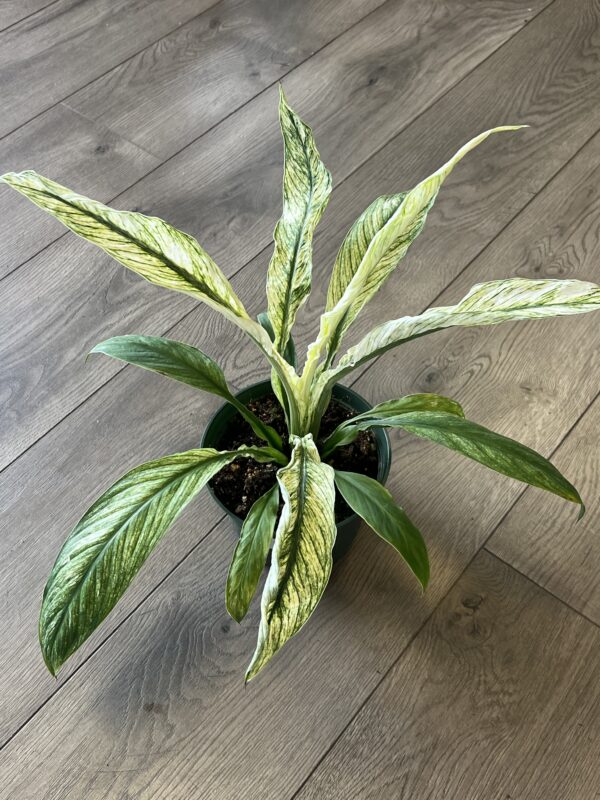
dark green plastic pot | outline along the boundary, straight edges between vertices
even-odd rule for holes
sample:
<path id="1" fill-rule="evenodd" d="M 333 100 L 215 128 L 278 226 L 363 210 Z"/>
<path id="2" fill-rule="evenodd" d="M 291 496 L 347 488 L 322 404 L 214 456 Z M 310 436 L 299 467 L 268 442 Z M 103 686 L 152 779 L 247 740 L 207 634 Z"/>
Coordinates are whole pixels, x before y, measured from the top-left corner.
<path id="1" fill-rule="evenodd" d="M 202 447 L 219 448 L 219 443 L 232 420 L 238 412 L 231 404 L 225 403 L 211 418 L 202 438 Z M 359 529 L 361 520 L 355 513 L 337 524 L 337 535 L 333 553 L 334 560 L 339 560 L 349 549 Z M 384 485 L 388 477 L 391 463 L 391 447 L 387 432 L 381 428 L 373 429 L 377 444 L 378 464 L 377 480 Z M 341 403 L 356 413 L 368 411 L 373 406 L 360 395 L 351 389 L 337 383 L 333 388 L 332 396 Z M 251 385 L 235 395 L 244 404 L 272 393 L 271 383 L 267 380 Z M 243 519 L 235 514 L 220 501 L 209 485 L 208 490 L 217 504 L 232 521 L 237 531 L 241 529 Z"/>

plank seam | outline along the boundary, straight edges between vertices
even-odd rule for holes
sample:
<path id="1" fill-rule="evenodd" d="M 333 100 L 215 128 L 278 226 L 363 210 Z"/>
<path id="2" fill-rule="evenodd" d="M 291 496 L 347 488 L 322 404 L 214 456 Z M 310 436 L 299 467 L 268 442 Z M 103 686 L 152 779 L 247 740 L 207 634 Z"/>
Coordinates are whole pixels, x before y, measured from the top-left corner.
<path id="1" fill-rule="evenodd" d="M 53 108 L 61 106 L 80 118 L 86 122 L 91 124 L 95 130 L 102 128 L 106 129 L 110 134 L 118 137 L 120 141 L 124 142 L 150 158 L 155 162 L 154 169 L 162 164 L 159 157 L 152 153 L 148 150 L 119 133 L 108 126 L 101 123 L 95 120 L 83 113 L 79 110 L 69 105 L 64 101 L 59 101 Z M 57 238 L 62 238 L 69 232 L 65 232 Z M 15 267 L 9 274 L 10 274 L 20 267 Z M 40 252 L 50 245 L 46 245 Z M 51 244 L 58 240 L 56 238 Z M 31 260 L 28 257 L 27 261 Z"/>
<path id="2" fill-rule="evenodd" d="M 115 196 L 106 202 L 110 205 L 122 195 L 129 191 L 142 181 L 210 133 L 216 128 L 257 99 L 320 53 L 324 49 L 328 47 L 380 9 L 395 0 L 385 0 L 382 4 L 373 9 L 366 15 L 358 20 L 309 56 L 282 75 L 229 113 L 201 134 L 190 141 L 126 187 Z M 517 36 L 544 12 L 554 4 L 556 0 L 552 0 L 539 11 L 519 29 L 492 51 L 455 83 L 448 86 L 445 91 L 402 127 L 362 162 L 360 163 L 333 188 L 338 188 L 357 171 L 367 164 L 369 160 L 375 156 L 389 144 L 397 138 L 421 117 L 428 112 L 448 94 L 455 89 L 476 70 Z M 68 232 L 65 232 L 47 244 L 4 275 L 0 277 L 0 283 L 12 274 L 35 258 L 56 242 L 66 236 Z M 0 137 L 0 141 L 60 103 L 70 110 L 74 110 L 66 101 L 75 94 L 95 81 L 91 81 L 85 85 L 34 117 L 4 136 Z M 244 267 L 265 249 L 264 247 L 239 269 Z M 117 68 L 122 64 L 117 64 L 109 70 L 104 75 Z M 171 32 L 157 41 L 170 35 L 175 31 Z M 154 47 L 155 42 L 147 47 Z M 144 50 L 130 57 L 133 58 Z M 93 80 L 101 79 L 102 75 Z M 237 275 L 239 270 L 230 277 Z M 112 130 L 108 125 L 108 130 Z M 189 22 L 194 21 L 197 17 Z M 117 135 L 117 131 L 113 131 Z"/>
<path id="3" fill-rule="evenodd" d="M 472 556 L 445 593 L 433 607 L 413 636 L 411 637 L 402 651 L 386 671 L 332 743 L 319 759 L 309 774 L 290 798 L 290 800 L 294 800 L 307 784 L 320 765 L 332 750 L 389 674 L 399 663 L 417 637 L 423 630 L 429 621 L 461 580 L 479 554 L 484 550 L 502 561 L 498 556 L 488 550 L 487 546 L 491 539 L 507 517 L 519 502 L 529 487 L 524 486 L 506 511 L 492 530 Z M 563 445 L 600 395 L 599 391 L 569 428 L 551 452 L 549 458 L 551 459 Z M 598 627 L 598 625 L 570 606 L 564 601 L 524 575 L 528 581 L 554 597 L 577 614 Z M 520 572 L 511 564 L 506 564 L 517 572 Z"/>
<path id="4" fill-rule="evenodd" d="M 56 4 L 60 0 L 51 0 L 47 4 L 31 12 L 25 16 L 11 23 L 4 28 L 0 29 L 0 33 L 4 33 L 8 31 L 14 27 L 24 22 L 39 13 L 46 10 L 50 7 Z"/>
<path id="5" fill-rule="evenodd" d="M 139 50 L 115 64 L 104 72 L 90 80 L 51 105 L 43 109 L 27 120 L 6 133 L 0 136 L 0 142 L 23 127 L 65 101 L 80 91 L 86 88 L 97 80 L 99 80 L 128 61 L 143 53 L 144 51 L 153 47 L 161 41 L 187 25 L 190 24 L 222 3 L 224 0 L 217 0 L 212 5 L 193 17 L 182 25 L 180 24 Z M 39 9 L 42 11 L 59 1 L 55 0 L 43 9 Z"/>
<path id="6" fill-rule="evenodd" d="M 557 601 L 572 612 L 596 628 L 600 630 L 600 624 L 581 611 L 572 606 L 569 602 L 561 598 L 547 587 L 539 583 L 511 563 L 507 561 L 492 550 L 488 549 L 487 542 L 481 549 L 489 555 L 519 575 L 532 585 Z M 518 498 L 521 499 L 522 495 Z"/>

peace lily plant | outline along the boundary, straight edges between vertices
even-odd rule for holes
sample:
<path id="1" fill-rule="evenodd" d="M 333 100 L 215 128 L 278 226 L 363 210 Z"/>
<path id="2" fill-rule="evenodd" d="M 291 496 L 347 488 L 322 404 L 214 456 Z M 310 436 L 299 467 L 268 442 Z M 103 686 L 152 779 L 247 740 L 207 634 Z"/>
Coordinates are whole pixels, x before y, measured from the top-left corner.
<path id="1" fill-rule="evenodd" d="M 311 290 L 312 236 L 327 204 L 333 184 L 320 158 L 310 129 L 295 114 L 281 93 L 279 110 L 284 147 L 283 213 L 274 231 L 274 252 L 267 272 L 267 314 L 253 320 L 216 263 L 195 239 L 155 217 L 108 208 L 31 171 L 5 174 L 1 179 L 146 280 L 171 290 L 187 293 L 224 315 L 253 341 L 270 364 L 272 388 L 284 411 L 289 436 L 283 437 L 232 395 L 221 369 L 211 358 L 190 345 L 162 338 L 133 335 L 110 338 L 93 349 L 220 396 L 237 409 L 265 444 L 224 451 L 204 447 L 159 458 L 131 470 L 107 490 L 82 517 L 60 550 L 44 591 L 39 628 L 42 655 L 52 675 L 75 652 L 113 608 L 168 527 L 208 481 L 237 458 L 278 464 L 277 484 L 252 505 L 243 525 L 227 579 L 226 602 L 231 615 L 239 621 L 245 616 L 272 547 L 270 566 L 262 594 L 258 642 L 246 675 L 250 680 L 307 621 L 324 592 L 332 567 L 332 549 L 337 535 L 334 508 L 336 488 L 350 507 L 399 553 L 424 588 L 430 578 L 427 551 L 420 532 L 378 481 L 355 472 L 338 472 L 325 462 L 336 449 L 353 441 L 360 431 L 379 427 L 399 428 L 452 449 L 492 469 L 583 506 L 578 492 L 547 459 L 525 446 L 467 420 L 458 402 L 435 394 L 415 394 L 384 402 L 344 422 L 317 448 L 321 418 L 330 401 L 334 385 L 362 365 L 404 342 L 452 326 L 473 326 L 586 312 L 600 307 L 600 288 L 592 283 L 570 280 L 501 279 L 476 285 L 456 305 L 431 308 L 419 315 L 401 317 L 378 325 L 337 359 L 345 334 L 369 300 L 377 293 L 422 229 L 440 187 L 457 162 L 494 132 L 517 130 L 520 126 L 503 126 L 481 133 L 465 145 L 448 161 L 410 191 L 378 197 L 352 225 L 336 257 L 316 340 L 308 349 L 303 369 L 297 373 L 290 352 L 293 322 Z"/>

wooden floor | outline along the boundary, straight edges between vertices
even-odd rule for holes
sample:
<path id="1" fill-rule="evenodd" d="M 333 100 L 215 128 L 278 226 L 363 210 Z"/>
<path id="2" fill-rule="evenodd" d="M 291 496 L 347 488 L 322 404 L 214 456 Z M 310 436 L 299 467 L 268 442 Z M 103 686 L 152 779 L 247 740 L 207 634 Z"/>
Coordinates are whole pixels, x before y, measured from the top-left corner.
<path id="1" fill-rule="evenodd" d="M 0 797 L 9 800 L 235 800 L 592 800 L 600 796 L 600 323 L 598 315 L 439 333 L 395 350 L 353 376 L 355 388 L 374 402 L 421 390 L 457 397 L 471 418 L 543 451 L 580 488 L 589 512 L 579 524 L 572 506 L 406 436 L 396 436 L 390 488 L 422 530 L 430 547 L 433 580 L 423 597 L 392 550 L 365 529 L 339 567 L 312 621 L 259 678 L 244 688 L 243 673 L 254 646 L 259 607 L 238 627 L 224 608 L 224 582 L 235 539 L 228 523 L 205 494 L 185 513 L 153 555 L 113 614 L 53 681 L 37 650 L 37 618 L 43 586 L 62 540 L 94 497 L 128 468 L 154 457 L 194 446 L 219 400 L 138 370 L 86 354 L 97 341 L 120 332 L 164 334 L 196 344 L 221 362 L 239 389 L 266 373 L 254 350 L 220 318 L 183 295 L 165 293 L 134 277 L 5 187 L 0 193 Z M 277 81 L 282 81 L 290 102 L 311 125 L 336 187 L 316 240 L 314 290 L 296 333 L 301 348 L 314 336 L 335 251 L 351 222 L 375 196 L 410 188 L 477 132 L 497 124 L 527 122 L 529 131 L 492 138 L 453 173 L 410 256 L 356 325 L 355 337 L 387 318 L 457 301 L 474 282 L 503 277 L 572 277 L 600 282 L 600 2 L 596 0 L 56 0 L 0 0 L 0 171 L 33 168 L 94 198 L 161 216 L 200 238 L 255 314 L 265 307 L 264 280 L 281 193 L 282 150 L 277 120 Z"/>

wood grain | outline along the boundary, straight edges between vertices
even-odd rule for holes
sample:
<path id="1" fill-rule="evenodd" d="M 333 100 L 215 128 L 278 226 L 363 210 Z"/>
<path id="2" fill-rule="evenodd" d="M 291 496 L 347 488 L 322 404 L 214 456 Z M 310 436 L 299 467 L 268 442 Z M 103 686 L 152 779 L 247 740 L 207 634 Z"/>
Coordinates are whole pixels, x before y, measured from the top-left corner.
<path id="1" fill-rule="evenodd" d="M 69 98 L 68 104 L 90 118 L 101 122 L 160 158 L 167 158 L 198 137 L 252 97 L 276 81 L 380 5 L 384 0 L 354 0 L 340 4 L 322 0 L 285 0 L 233 0 L 224 2 L 137 54 Z"/>
<path id="2" fill-rule="evenodd" d="M 155 0 L 147 0 L 143 3 L 129 0 L 60 0 L 0 33 L 0 83 L 3 88 L 3 113 L 0 122 L 0 136 L 5 135 L 63 99 L 106 71 L 215 4 L 219 0 L 170 0 L 169 4 Z"/>
<path id="3" fill-rule="evenodd" d="M 223 586 L 235 538 L 205 494 L 182 516 L 112 615 L 54 682 L 43 669 L 35 629 L 42 587 L 60 543 L 87 504 L 117 476 L 139 461 L 195 445 L 217 400 L 130 367 L 118 373 L 107 360 L 81 358 L 90 345 L 109 332 L 163 332 L 198 345 L 218 359 L 240 386 L 267 373 L 257 354 L 218 317 L 129 277 L 73 237 L 64 237 L 3 281 L 0 393 L 9 462 L 0 482 L 0 747 L 0 795 L 20 800 L 183 797 L 187 799 L 387 797 L 533 798 L 588 800 L 598 785 L 598 630 L 487 552 L 481 553 L 403 657 L 407 646 L 491 534 L 505 520 L 491 546 L 534 576 L 594 618 L 598 585 L 591 583 L 597 508 L 577 526 L 573 508 L 420 441 L 397 435 L 389 487 L 426 535 L 432 559 L 432 585 L 424 597 L 385 543 L 364 529 L 306 629 L 275 660 L 267 673 L 244 689 L 242 676 L 255 642 L 258 608 L 240 628 L 225 616 Z M 509 42 L 490 54 L 541 7 L 514 2 L 399 4 L 390 1 L 285 78 L 286 91 L 316 131 L 322 154 L 339 181 L 316 245 L 315 292 L 297 330 L 301 347 L 313 335 L 332 257 L 346 228 L 374 195 L 410 186 L 478 130 L 500 122 L 529 120 L 536 130 L 491 141 L 453 174 L 410 257 L 355 328 L 349 342 L 381 318 L 457 300 L 475 281 L 508 275 L 600 279 L 597 254 L 599 135 L 597 59 L 598 2 L 556 0 Z M 387 355 L 357 380 L 355 387 L 373 401 L 423 389 L 457 396 L 470 416 L 550 454 L 596 395 L 600 327 L 592 316 L 434 335 Z M 273 90 L 269 90 L 121 197 L 120 204 L 159 213 L 192 232 L 217 256 L 252 311 L 263 310 L 267 243 L 279 209 L 280 157 Z M 593 490 L 597 479 L 593 450 L 598 402 L 556 456 L 567 475 Z M 147 48 L 159 74 L 157 93 L 144 96 L 152 109 L 172 77 L 174 108 L 194 67 L 184 52 L 185 35 L 172 35 L 180 56 Z M 117 79 L 126 93 L 148 80 L 148 62 L 133 57 Z M 103 2 L 59 3 L 68 24 L 103 14 Z M 222 31 L 224 53 L 247 42 L 231 16 L 233 32 Z M 559 565 L 559 530 L 573 537 L 573 558 Z M 63 122 L 65 148 L 54 139 L 58 160 L 67 157 L 70 115 L 52 109 Z M 72 147 L 106 131 L 82 125 Z M 536 520 L 545 518 L 553 542 L 546 550 Z M 113 125 L 131 125 L 116 97 Z M 540 564 L 525 556 L 529 529 Z M 102 79 L 97 100 L 113 113 Z M 102 177 L 92 170 L 91 179 L 118 182 L 117 170 Z M 127 143 L 115 138 L 126 173 Z M 337 20 L 339 9 L 323 2 L 322 11 Z M 111 36 L 98 47 L 103 59 Z"/>
<path id="4" fill-rule="evenodd" d="M 600 630 L 488 554 L 480 554 L 468 570 L 297 796 L 297 800 L 374 800 L 382 797 L 439 799 L 524 798 L 528 800 L 588 800 L 596 795 L 600 780 L 597 743 L 600 732 Z"/>
<path id="5" fill-rule="evenodd" d="M 39 11 L 57 0 L 0 0 L 0 31 Z"/>
<path id="6" fill-rule="evenodd" d="M 424 532 L 432 559 L 432 587 L 422 599 L 404 566 L 366 531 L 340 570 L 321 608 L 306 630 L 270 668 L 269 680 L 255 682 L 241 695 L 240 677 L 252 647 L 257 610 L 239 635 L 239 648 L 233 652 L 217 628 L 224 623 L 222 589 L 232 545 L 227 525 L 218 526 L 47 706 L 48 714 L 25 728 L 32 749 L 24 753 L 18 736 L 6 750 L 7 769 L 29 776 L 38 741 L 54 717 L 65 738 L 47 758 L 56 760 L 47 779 L 48 795 L 65 779 L 73 796 L 93 790 L 108 798 L 118 790 L 121 771 L 136 763 L 137 789 L 151 797 L 161 784 L 153 754 L 165 753 L 163 780 L 188 780 L 214 787 L 214 798 L 235 797 L 243 779 L 249 795 L 269 791 L 279 798 L 299 785 L 424 620 L 521 494 L 523 486 L 432 446 L 403 436 L 396 439 L 390 489 Z M 217 401 L 128 367 L 7 469 L 0 493 L 0 583 L 5 589 L 5 607 L 0 609 L 5 628 L 1 693 L 4 738 L 57 689 L 37 656 L 35 595 L 39 595 L 58 546 L 87 503 L 117 475 L 137 462 L 193 445 Z M 355 385 L 372 401 L 423 389 L 458 397 L 471 417 L 550 454 L 573 419 L 586 408 L 597 388 L 591 364 L 598 346 L 598 327 L 591 316 L 478 330 L 440 333 L 403 347 L 401 359 L 372 377 L 383 361 Z M 464 273 L 467 286 L 512 262 L 516 274 L 551 275 L 552 262 L 538 261 L 549 218 L 559 222 L 571 188 L 585 175 L 592 149 L 572 162 Z M 163 544 L 107 623 L 64 672 L 63 681 L 210 529 L 217 518 L 208 498 L 203 495 Z M 203 314 L 192 313 L 170 333 L 175 338 L 200 344 L 222 342 L 218 357 L 228 372 L 246 383 L 265 373 L 263 364 L 218 320 L 208 328 Z M 158 748 L 141 707 L 146 702 L 163 705 L 168 723 Z M 580 362 L 570 368 L 568 381 L 556 381 L 548 366 L 565 360 L 574 340 L 587 343 Z M 263 290 L 249 270 L 240 272 L 238 288 L 256 304 Z M 275 777 L 267 764 L 282 741 L 286 749 L 286 773 Z M 93 731 L 111 750 L 104 755 L 77 750 Z M 113 702 L 121 709 L 119 719 L 99 721 L 95 711 Z M 577 250 L 577 227 L 562 243 L 566 253 Z M 223 774 L 221 757 L 225 749 L 235 767 Z M 538 513 L 546 513 L 547 497 L 537 491 Z M 28 502 L 28 529 L 23 533 L 23 503 Z M 174 638 L 153 645 L 158 630 Z M 178 408 L 165 426 L 165 408 Z M 349 684 L 353 687 L 352 704 L 344 697 Z M 586 277 L 594 278 L 593 265 L 585 264 Z M 289 692 L 290 674 L 295 679 L 293 697 Z M 207 656 L 203 648 L 219 638 Z M 260 731 L 248 742 L 247 729 Z M 99 770 L 106 759 L 111 775 Z M 89 762 L 98 769 L 81 770 Z"/>
<path id="7" fill-rule="evenodd" d="M 62 181 L 71 188 L 84 190 L 105 203 L 161 162 L 99 123 L 93 123 L 62 104 L 58 104 L 11 135 L 0 141 L 0 163 L 2 171 L 34 169 L 43 174 L 60 175 Z M 0 195 L 0 276 L 9 273 L 49 243 L 64 234 L 65 227 L 48 215 L 41 215 L 35 206 L 17 193 L 2 191 Z"/>
<path id="8" fill-rule="evenodd" d="M 98 373 L 92 364 L 83 389 L 79 356 L 108 334 L 131 332 L 160 333 L 192 307 L 188 298 L 171 296 L 121 274 L 122 270 L 87 244 L 68 237 L 56 243 L 0 283 L 0 295 L 19 318 L 27 320 L 27 341 L 35 343 L 35 362 L 23 339 L 13 338 L 10 317 L 0 332 L 3 370 L 0 375 L 20 398 L 19 406 L 9 409 L 9 428 L 5 428 L 0 464 L 7 464 L 119 368 L 103 364 Z M 229 276 L 269 243 L 280 206 L 281 157 L 274 86 L 119 198 L 117 206 L 142 209 L 166 219 L 197 236 Z M 318 132 L 324 158 L 339 182 L 397 131 L 409 123 L 413 115 L 440 92 L 440 81 L 429 83 L 426 77 L 445 54 L 451 66 L 456 50 L 448 36 L 433 50 L 418 37 L 397 50 L 405 58 L 413 58 L 413 69 L 399 93 L 395 87 L 402 64 L 389 66 L 390 82 L 384 77 L 370 85 L 369 76 L 382 50 L 382 40 L 372 36 L 370 59 L 366 42 L 352 70 L 346 52 L 328 53 L 338 40 L 286 77 L 285 86 L 300 111 L 313 107 L 307 116 Z M 398 181 L 406 179 L 407 154 L 423 150 L 421 124 L 418 139 L 397 137 L 388 155 L 388 179 L 392 170 Z M 394 29 L 401 42 L 408 22 L 406 4 L 386 6 L 380 25 L 387 36 Z M 441 131 L 434 110 L 429 118 L 428 135 L 434 152 L 448 154 L 446 131 Z M 320 89 L 316 75 L 344 73 L 334 98 Z M 566 156 L 563 143 L 558 154 L 544 152 L 545 177 L 563 163 Z M 585 120 L 574 127 L 568 144 L 573 150 L 586 134 Z M 461 61 L 447 73 L 449 84 L 457 78 L 457 70 L 472 66 L 461 49 Z M 587 51 L 574 47 L 563 54 L 566 61 L 587 58 Z M 360 207 L 366 202 L 370 168 L 362 172 Z M 361 27 L 381 15 L 377 12 L 348 32 L 356 36 Z M 472 59 L 482 58 L 482 39 L 478 37 Z M 452 98 L 458 104 L 464 99 L 459 86 Z M 86 309 L 66 319 L 65 309 Z M 486 85 L 479 86 L 479 100 L 490 91 Z M 485 15 L 486 5 L 477 4 L 478 12 Z M 35 297 L 24 289 L 36 285 Z M 361 210 L 354 196 L 355 217 Z M 581 105 L 593 116 L 594 106 Z M 492 15 L 486 23 L 494 31 Z M 561 120 L 561 144 L 565 140 Z M 587 103 L 583 89 L 580 102 Z"/>
<path id="9" fill-rule="evenodd" d="M 339 5 L 321 0 L 270 5 L 266 16 L 263 0 L 246 0 L 232 3 L 220 2 L 214 14 L 210 10 L 178 28 L 175 33 L 155 42 L 84 90 L 81 104 L 79 94 L 41 114 L 0 141 L 0 162 L 6 171 L 34 167 L 80 192 L 108 203 L 170 155 L 176 152 L 307 58 L 312 48 L 318 49 L 370 11 L 375 1 Z M 0 240 L 0 279 L 65 233 L 64 228 L 11 193 L 3 192 Z M 128 143 L 134 140 L 143 141 L 163 156 L 160 160 Z M 296 22 L 303 12 L 310 21 L 310 26 Z M 115 115 L 118 109 L 129 124 L 121 124 Z M 112 178 L 110 192 L 106 192 L 106 177 Z M 116 130 L 127 130 L 131 137 L 117 135 Z M 90 150 L 90 138 L 98 140 Z M 75 114 L 65 105 L 79 109 Z"/>

